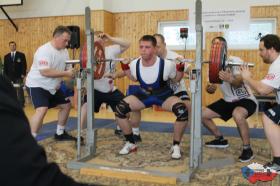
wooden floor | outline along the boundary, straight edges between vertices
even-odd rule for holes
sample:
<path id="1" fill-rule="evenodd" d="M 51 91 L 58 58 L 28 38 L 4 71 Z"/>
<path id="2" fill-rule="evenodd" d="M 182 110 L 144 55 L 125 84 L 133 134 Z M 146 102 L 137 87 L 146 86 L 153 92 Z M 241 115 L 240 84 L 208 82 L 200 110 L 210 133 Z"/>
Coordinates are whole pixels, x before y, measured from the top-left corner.
<path id="1" fill-rule="evenodd" d="M 174 116 L 171 112 L 159 111 L 155 111 L 155 110 L 151 108 L 143 110 L 142 113 L 142 121 L 158 122 L 167 123 L 171 123 L 175 121 L 175 117 Z M 262 128 L 261 119 L 261 112 L 260 114 L 259 112 L 257 117 L 257 113 L 255 113 L 249 118 L 248 119 L 249 127 L 252 128 Z M 104 108 L 106 107 L 102 107 L 99 113 L 95 114 L 95 118 L 108 119 L 114 119 L 114 113 L 109 109 Z M 56 121 L 57 117 L 58 109 L 54 108 L 49 110 L 45 118 L 43 123 L 47 123 L 49 122 Z M 226 122 L 222 120 L 218 119 L 214 119 L 215 123 L 220 126 L 232 126 L 232 127 L 236 126 L 234 121 L 231 118 L 230 120 Z M 28 104 L 24 109 L 27 116 L 29 120 L 34 112 L 32 105 Z M 70 116 L 73 117 L 77 117 L 77 112 L 73 107 L 71 110 Z"/>

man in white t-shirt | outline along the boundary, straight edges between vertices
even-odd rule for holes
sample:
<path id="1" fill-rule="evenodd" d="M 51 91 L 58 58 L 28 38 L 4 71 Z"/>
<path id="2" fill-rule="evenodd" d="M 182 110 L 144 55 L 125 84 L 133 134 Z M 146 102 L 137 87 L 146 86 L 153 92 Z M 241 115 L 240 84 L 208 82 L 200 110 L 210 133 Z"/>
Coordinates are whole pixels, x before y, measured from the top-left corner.
<path id="1" fill-rule="evenodd" d="M 168 49 L 167 49 L 164 36 L 160 34 L 154 34 L 153 36 L 156 38 L 157 42 L 157 55 L 161 58 L 169 60 L 171 60 L 176 63 L 176 59 L 183 59 L 183 56 L 180 55 L 175 52 Z M 170 87 L 171 87 L 174 92 L 175 96 L 179 97 L 186 105 L 189 111 L 191 108 L 190 98 L 187 92 L 186 83 L 184 79 L 180 79 L 182 80 L 179 82 L 170 81 L 168 82 Z M 186 62 L 185 66 L 184 71 L 188 73 L 190 69 L 190 64 L 187 64 Z"/>
<path id="2" fill-rule="evenodd" d="M 53 35 L 53 39 L 49 42 L 43 45 L 38 48 L 34 55 L 33 63 L 29 72 L 26 79 L 26 84 L 28 92 L 31 98 L 33 104 L 35 108 L 35 113 L 32 117 L 30 121 L 31 131 L 34 137 L 36 137 L 38 132 L 42 125 L 43 119 L 47 112 L 49 108 L 57 106 L 61 109 L 58 114 L 57 130 L 55 135 L 55 139 L 59 141 L 68 140 L 76 140 L 76 138 L 72 137 L 65 131 L 65 127 L 69 114 L 71 107 L 69 100 L 65 99 L 64 95 L 59 88 L 60 88 L 60 84 L 63 77 L 73 77 L 73 69 L 66 70 L 66 62 L 69 58 L 68 52 L 66 48 L 70 39 L 71 32 L 67 27 L 63 26 L 59 26 L 54 29 Z"/>
<path id="3" fill-rule="evenodd" d="M 173 51 L 167 49 L 164 36 L 160 34 L 156 34 L 152 35 L 156 38 L 157 44 L 157 52 L 156 52 L 159 57 L 163 59 L 172 60 L 172 62 L 176 62 L 176 59 L 183 59 L 183 56 L 180 55 Z M 187 107 L 189 113 L 191 109 L 191 105 L 190 98 L 187 92 L 185 79 L 184 81 L 183 77 L 180 82 L 175 82 L 171 80 L 167 81 L 170 87 L 174 92 L 174 95 L 178 97 L 184 102 Z M 140 126 L 141 117 L 141 113 L 140 111 L 138 112 L 132 112 L 131 115 L 131 120 L 133 135 L 136 142 L 141 142 L 142 140 L 140 135 L 139 124 Z M 189 64 L 185 64 L 185 69 L 184 67 L 185 72 L 188 72 L 190 68 L 189 69 L 190 65 Z"/>
<path id="4" fill-rule="evenodd" d="M 141 57 L 133 61 L 129 64 L 122 64 L 122 68 L 128 77 L 133 81 L 137 81 L 140 83 L 140 87 L 130 95 L 124 98 L 116 107 L 116 111 L 115 113 L 117 122 L 120 126 L 123 132 L 126 142 L 125 146 L 120 150 L 119 154 L 123 155 L 128 154 L 137 150 L 130 123 L 128 119 L 128 113 L 141 110 L 155 105 L 161 106 L 165 110 L 173 112 L 177 118 L 174 124 L 173 144 L 171 150 L 172 154 L 171 157 L 175 159 L 180 159 L 181 157 L 180 147 L 179 147 L 188 119 L 188 112 L 185 105 L 178 97 L 174 96 L 173 90 L 168 85 L 167 81 L 171 79 L 177 82 L 181 80 L 184 74 L 181 63 L 177 65 L 170 61 L 159 58 L 156 54 L 156 39 L 151 35 L 144 35 L 139 41 L 139 49 Z"/>
<path id="5" fill-rule="evenodd" d="M 273 158 L 272 162 L 267 163 L 264 167 L 269 168 L 276 170 L 279 174 L 280 170 L 280 148 L 279 144 L 280 140 L 280 95 L 280 38 L 276 35 L 268 34 L 260 39 L 259 48 L 259 54 L 265 64 L 270 64 L 268 72 L 264 79 L 260 81 L 254 80 L 251 73 L 248 68 L 249 67 L 243 66 L 240 68 L 242 77 L 245 83 L 246 83 L 254 90 L 261 95 L 266 95 L 275 92 L 276 94 L 276 100 L 278 104 L 272 108 L 269 109 L 263 113 L 262 117 L 262 121 L 264 128 L 265 133 L 268 140 L 271 146 L 272 150 Z"/>
<path id="6" fill-rule="evenodd" d="M 123 93 L 117 89 L 114 85 L 114 79 L 111 77 L 105 75 L 115 72 L 116 66 L 115 61 L 111 62 L 106 62 L 104 74 L 102 78 L 94 80 L 94 104 L 95 112 L 99 112 L 100 107 L 102 103 L 108 104 L 112 109 L 115 113 L 116 106 L 124 97 Z M 114 59 L 124 52 L 130 47 L 130 43 L 122 38 L 113 37 L 106 33 L 99 31 L 94 32 L 95 41 L 100 43 L 104 47 L 105 55 L 105 59 Z M 87 110 L 86 95 L 85 97 L 85 103 L 82 107 L 82 116 L 81 120 L 82 126 L 86 122 Z M 111 43 L 111 46 L 106 44 Z M 118 78 L 117 76 L 113 78 Z"/>
<path id="7" fill-rule="evenodd" d="M 219 72 L 219 78 L 223 81 L 220 87 L 224 97 L 221 99 L 209 105 L 205 108 L 203 108 L 202 115 L 202 121 L 204 125 L 215 137 L 215 139 L 204 144 L 208 147 L 223 148 L 229 147 L 229 145 L 227 140 L 223 138 L 223 135 L 213 121 L 214 118 L 220 118 L 226 121 L 232 117 L 236 124 L 243 143 L 243 149 L 241 154 L 239 157 L 239 161 L 243 162 L 247 162 L 254 158 L 253 153 L 250 144 L 249 129 L 247 120 L 246 119 L 254 113 L 257 107 L 256 100 L 251 90 L 248 85 L 244 84 L 241 76 L 237 67 L 232 66 L 231 68 L 228 68 Z M 217 37 L 212 40 L 212 44 L 217 44 L 223 42 L 226 46 L 226 40 L 222 37 Z M 207 92 L 214 93 L 215 89 L 213 85 L 207 85 Z M 235 60 L 242 61 L 239 57 L 229 57 Z"/>

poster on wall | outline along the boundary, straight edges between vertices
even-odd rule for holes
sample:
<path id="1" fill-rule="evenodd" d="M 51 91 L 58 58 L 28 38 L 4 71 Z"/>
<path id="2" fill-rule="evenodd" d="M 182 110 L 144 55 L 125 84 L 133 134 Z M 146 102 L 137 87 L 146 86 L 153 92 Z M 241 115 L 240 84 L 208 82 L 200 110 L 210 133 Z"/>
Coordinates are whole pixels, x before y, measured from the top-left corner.
<path id="1" fill-rule="evenodd" d="M 0 0 L 0 6 L 7 6 L 18 5 L 22 5 L 23 4 L 23 0 Z"/>
<path id="2" fill-rule="evenodd" d="M 222 0 L 202 0 L 202 20 L 203 30 L 207 32 L 213 32 L 236 31 L 249 30 L 250 15 L 250 11 L 249 0 L 220 1 Z M 189 10 L 189 17 L 191 29 L 194 31 L 195 29 L 195 1 L 193 1 Z"/>

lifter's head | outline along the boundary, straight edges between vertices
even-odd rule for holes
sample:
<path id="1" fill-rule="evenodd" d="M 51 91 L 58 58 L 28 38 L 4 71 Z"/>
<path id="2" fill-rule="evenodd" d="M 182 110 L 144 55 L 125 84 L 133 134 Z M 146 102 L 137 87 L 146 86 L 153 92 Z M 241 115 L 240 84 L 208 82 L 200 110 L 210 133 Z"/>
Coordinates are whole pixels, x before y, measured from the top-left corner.
<path id="1" fill-rule="evenodd" d="M 143 60 L 150 60 L 156 56 L 156 48 L 157 42 L 154 36 L 150 35 L 144 35 L 144 37 L 143 35 L 139 41 L 139 48 L 140 54 Z"/>

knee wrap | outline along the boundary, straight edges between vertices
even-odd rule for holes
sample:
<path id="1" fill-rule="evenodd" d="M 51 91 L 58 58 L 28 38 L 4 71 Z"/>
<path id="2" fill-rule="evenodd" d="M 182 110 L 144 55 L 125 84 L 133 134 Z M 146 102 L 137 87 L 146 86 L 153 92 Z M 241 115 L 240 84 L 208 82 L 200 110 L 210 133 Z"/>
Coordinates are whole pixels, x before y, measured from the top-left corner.
<path id="1" fill-rule="evenodd" d="M 174 104 L 172 108 L 172 112 L 174 113 L 177 118 L 176 121 L 187 121 L 188 119 L 188 112 L 186 107 L 184 103 L 179 103 L 181 102 Z"/>
<path id="2" fill-rule="evenodd" d="M 129 104 L 122 100 L 121 100 L 119 104 L 116 106 L 116 110 L 115 115 L 120 118 L 123 119 L 127 118 L 127 112 L 128 114 L 131 110 L 129 106 Z"/>

